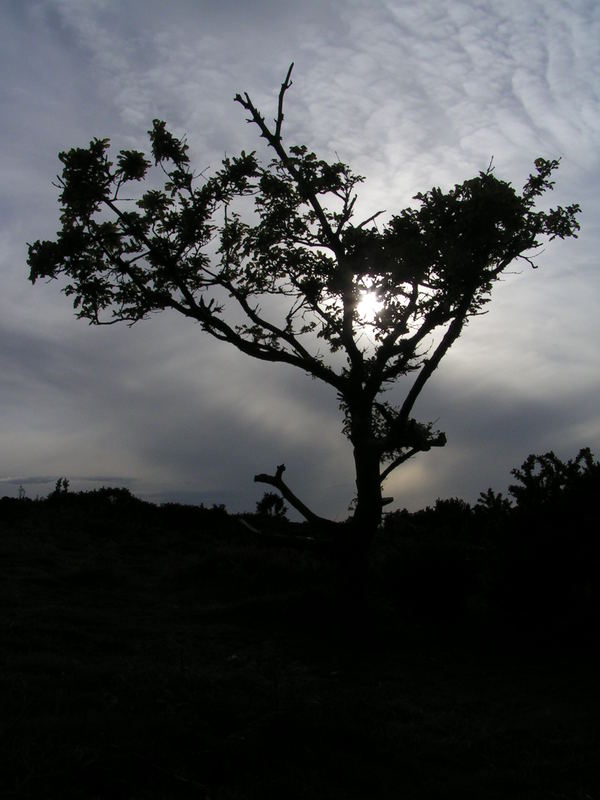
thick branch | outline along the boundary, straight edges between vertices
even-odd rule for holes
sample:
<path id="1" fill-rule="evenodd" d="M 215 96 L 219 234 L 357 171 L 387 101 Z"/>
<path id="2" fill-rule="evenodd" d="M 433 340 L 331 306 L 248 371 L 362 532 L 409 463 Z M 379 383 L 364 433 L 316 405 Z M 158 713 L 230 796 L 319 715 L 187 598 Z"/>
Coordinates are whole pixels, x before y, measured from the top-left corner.
<path id="1" fill-rule="evenodd" d="M 280 349 L 245 339 L 223 320 L 213 314 L 203 313 L 201 308 L 195 303 L 196 317 L 204 326 L 205 330 L 216 338 L 229 342 L 246 354 L 258 359 L 273 362 L 286 363 L 311 373 L 310 365 L 306 363 L 298 356 Z M 325 368 L 323 373 L 316 376 L 333 385 L 337 388 L 337 381 L 333 382 L 334 374 L 329 375 Z"/>
<path id="2" fill-rule="evenodd" d="M 183 281 L 178 280 L 174 266 L 172 279 L 184 298 L 187 307 L 172 298 L 165 299 L 165 305 L 174 309 L 186 316 L 196 319 L 203 324 L 205 330 L 217 339 L 231 343 L 242 352 L 260 360 L 286 363 L 301 369 L 331 385 L 339 391 L 343 389 L 341 379 L 331 370 L 320 363 L 308 353 L 291 333 L 287 333 L 272 325 L 258 316 L 230 283 L 217 280 L 216 282 L 227 288 L 244 309 L 250 319 L 283 340 L 288 342 L 295 350 L 295 354 L 268 345 L 250 341 L 244 338 L 222 319 L 217 316 L 201 297 L 198 304 L 193 294 Z M 154 248 L 152 241 L 144 234 L 133 230 L 118 208 L 108 200 L 107 205 L 114 211 L 130 234 L 141 238 L 151 252 Z M 136 278 L 132 271 L 121 260 L 119 264 L 141 293 L 151 298 L 151 294 Z"/>
<path id="3" fill-rule="evenodd" d="M 374 364 L 365 388 L 373 398 L 378 393 L 383 382 L 403 373 L 408 360 L 406 357 L 402 359 L 395 365 L 386 367 L 391 358 L 403 352 L 410 356 L 420 340 L 426 335 L 424 323 L 414 336 L 398 343 L 398 340 L 407 329 L 408 321 L 416 309 L 419 295 L 419 285 L 416 281 L 412 287 L 411 296 L 400 318 L 389 333 L 384 338 L 375 355 Z"/>
<path id="4" fill-rule="evenodd" d="M 253 481 L 264 483 L 275 487 L 290 504 L 310 523 L 319 527 L 328 527 L 334 524 L 330 520 L 321 517 L 315 514 L 296 496 L 282 479 L 282 475 L 285 470 L 285 465 L 278 465 L 275 475 L 261 474 L 256 474 Z"/>
<path id="5" fill-rule="evenodd" d="M 419 446 L 414 446 L 409 450 L 395 458 L 380 474 L 380 480 L 382 484 L 388 476 L 399 466 L 415 455 L 420 452 L 426 452 L 433 447 L 443 447 L 446 443 L 446 437 L 444 433 L 440 433 L 438 436 L 430 438 L 425 445 Z"/>
<path id="6" fill-rule="evenodd" d="M 245 297 L 229 282 L 222 282 L 221 285 L 225 287 L 236 300 L 251 321 L 272 334 L 277 338 L 289 344 L 293 349 L 303 364 L 303 368 L 312 375 L 331 385 L 339 391 L 343 389 L 342 381 L 333 371 L 320 362 L 310 353 L 306 349 L 290 331 L 285 331 L 261 317 L 250 305 Z"/>
<path id="7" fill-rule="evenodd" d="M 293 348 L 294 353 L 262 343 L 247 340 L 213 312 L 211 308 L 204 303 L 202 298 L 197 302 L 192 292 L 183 281 L 177 279 L 177 271 L 174 265 L 173 272 L 173 281 L 183 296 L 186 306 L 171 298 L 165 298 L 165 305 L 172 308 L 185 316 L 196 319 L 203 324 L 205 330 L 219 340 L 229 342 L 242 352 L 260 360 L 285 363 L 303 370 L 339 390 L 344 391 L 344 382 L 341 377 L 321 363 L 307 351 L 291 332 L 284 331 L 260 317 L 231 283 L 217 279 L 215 282 L 226 288 L 237 301 L 251 320 L 281 340 L 286 342 Z M 150 251 L 154 250 L 152 241 L 144 234 L 132 229 L 128 221 L 117 207 L 110 201 L 106 201 L 108 205 L 118 217 L 130 235 L 140 238 Z M 136 285 L 141 294 L 152 300 L 152 295 L 128 267 L 125 263 L 120 261 L 119 265 L 128 276 Z"/>
<path id="8" fill-rule="evenodd" d="M 381 472 L 380 477 L 380 482 L 383 483 L 390 473 L 407 460 L 417 453 L 420 452 L 419 448 L 412 448 L 412 449 L 403 454 L 399 456 Z"/>
<path id="9" fill-rule="evenodd" d="M 427 381 L 433 373 L 446 353 L 459 336 L 464 326 L 468 309 L 472 298 L 469 293 L 464 298 L 456 311 L 453 319 L 442 339 L 431 356 L 422 367 L 401 408 L 397 424 L 399 428 L 403 428 L 406 424 L 415 402 Z"/>
<path id="10" fill-rule="evenodd" d="M 362 381 L 364 368 L 364 359 L 363 354 L 357 345 L 354 336 L 354 329 L 355 291 L 350 278 L 344 288 L 343 295 L 342 341 L 350 358 L 353 370 L 357 376 L 358 381 Z"/>

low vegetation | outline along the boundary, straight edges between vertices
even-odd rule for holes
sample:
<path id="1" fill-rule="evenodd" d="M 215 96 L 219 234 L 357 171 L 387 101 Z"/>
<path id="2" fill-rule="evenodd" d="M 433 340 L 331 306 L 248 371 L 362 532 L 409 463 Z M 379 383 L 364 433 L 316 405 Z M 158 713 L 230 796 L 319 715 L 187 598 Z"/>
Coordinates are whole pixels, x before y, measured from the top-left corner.
<path id="1" fill-rule="evenodd" d="M 63 478 L 49 497 L 34 501 L 23 497 L 0 499 L 1 641 L 0 797 L 24 798 L 208 798 L 226 800 L 253 798 L 563 798 L 589 800 L 600 793 L 600 713 L 596 703 L 598 655 L 595 647 L 600 613 L 598 495 L 600 467 L 587 449 L 565 464 L 551 454 L 530 457 L 515 475 L 509 498 L 488 490 L 474 507 L 458 499 L 442 500 L 418 513 L 388 513 L 372 558 L 368 604 L 360 618 L 347 614 L 337 591 L 339 577 L 335 546 L 303 525 L 285 520 L 285 509 L 266 500 L 253 515 L 233 516 L 222 507 L 155 506 L 135 498 L 124 488 L 75 493 Z"/>

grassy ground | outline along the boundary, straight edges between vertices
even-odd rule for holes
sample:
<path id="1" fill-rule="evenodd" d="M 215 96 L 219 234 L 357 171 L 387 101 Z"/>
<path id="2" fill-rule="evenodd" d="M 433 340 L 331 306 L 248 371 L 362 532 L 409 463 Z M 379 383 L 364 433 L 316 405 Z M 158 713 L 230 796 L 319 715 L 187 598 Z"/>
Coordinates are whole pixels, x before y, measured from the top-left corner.
<path id="1" fill-rule="evenodd" d="M 600 714 L 597 702 L 598 660 L 588 642 L 539 640 L 461 621 L 410 620 L 375 592 L 371 608 L 360 626 L 347 618 L 326 593 L 332 572 L 313 555 L 259 543 L 234 530 L 226 518 L 205 528 L 148 513 L 81 515 L 61 508 L 6 521 L 0 538 L 1 590 L 0 796 L 8 798 L 78 798 L 156 800 L 160 798 L 211 798 L 217 800 L 256 798 L 508 798 L 594 800 L 600 798 Z"/>

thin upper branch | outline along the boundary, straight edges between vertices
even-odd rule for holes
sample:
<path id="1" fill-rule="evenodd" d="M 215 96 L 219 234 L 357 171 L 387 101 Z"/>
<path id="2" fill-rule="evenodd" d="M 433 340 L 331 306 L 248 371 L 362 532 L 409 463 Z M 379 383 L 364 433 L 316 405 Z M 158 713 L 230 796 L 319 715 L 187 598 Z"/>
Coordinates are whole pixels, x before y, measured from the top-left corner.
<path id="1" fill-rule="evenodd" d="M 278 101 L 278 112 L 276 122 L 275 138 L 281 141 L 281 130 L 284 117 L 283 108 L 284 97 L 287 90 L 291 87 L 292 83 L 290 79 L 292 71 L 294 66 L 294 62 L 292 62 L 289 68 L 285 79 L 281 86 Z"/>
<path id="2" fill-rule="evenodd" d="M 316 194 L 310 187 L 292 162 L 282 143 L 280 134 L 283 121 L 283 102 L 285 93 L 291 85 L 289 78 L 293 63 L 280 90 L 278 110 L 275 132 L 272 132 L 266 124 L 263 117 L 255 106 L 247 93 L 242 97 L 238 92 L 234 99 L 252 115 L 248 122 L 254 122 L 259 128 L 262 136 L 275 151 L 283 165 L 296 182 L 299 188 L 312 207 L 319 222 L 331 249 L 338 255 L 342 255 L 343 249 L 340 240 L 331 227 L 324 210 L 320 203 Z"/>

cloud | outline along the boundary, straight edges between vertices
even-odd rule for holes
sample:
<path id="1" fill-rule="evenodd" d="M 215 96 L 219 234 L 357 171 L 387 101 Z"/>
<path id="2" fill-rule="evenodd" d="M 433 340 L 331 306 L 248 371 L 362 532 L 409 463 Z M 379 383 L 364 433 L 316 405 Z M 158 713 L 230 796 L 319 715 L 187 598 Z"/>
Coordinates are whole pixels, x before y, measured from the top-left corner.
<path id="1" fill-rule="evenodd" d="M 590 0 L 407 2 L 363 0 L 293 3 L 260 0 L 253 3 L 140 0 L 50 0 L 40 4 L 9 4 L 0 34 L 0 65 L 6 78 L 0 90 L 7 112 L 1 118 L 3 184 L 0 188 L 0 386 L 4 424 L 0 432 L 3 475 L 40 477 L 121 476 L 142 495 L 157 498 L 198 498 L 249 509 L 265 490 L 251 479 L 285 461 L 291 486 L 320 512 L 343 516 L 354 491 L 351 449 L 340 433 L 341 421 L 334 393 L 290 369 L 256 363 L 208 338 L 187 321 L 165 314 L 134 328 L 91 329 L 75 319 L 57 284 L 28 286 L 25 242 L 53 236 L 58 226 L 57 191 L 49 184 L 59 167 L 56 152 L 108 134 L 116 147 L 145 147 L 152 117 L 165 118 L 177 134 L 187 134 L 197 168 L 216 167 L 224 153 L 264 148 L 232 95 L 247 89 L 268 120 L 275 115 L 278 88 L 291 60 L 296 63 L 286 107 L 285 133 L 290 142 L 305 142 L 325 158 L 338 156 L 368 178 L 360 188 L 357 216 L 361 219 L 382 208 L 393 214 L 435 183 L 446 188 L 486 168 L 493 154 L 498 176 L 522 186 L 535 156 L 563 157 L 553 203 L 583 202 L 582 235 L 578 241 L 555 242 L 540 257 L 540 272 L 524 269 L 499 287 L 487 317 L 474 320 L 424 392 L 415 414 L 439 422 L 449 435 L 448 447 L 418 457 L 387 482 L 398 503 L 415 508 L 448 493 L 474 497 L 489 485 L 500 486 L 528 453 L 555 448 L 570 458 L 582 444 L 600 445 L 599 417 L 593 401 L 600 389 L 597 349 L 600 233 L 595 211 L 600 165 L 598 54 L 600 8 Z"/>

